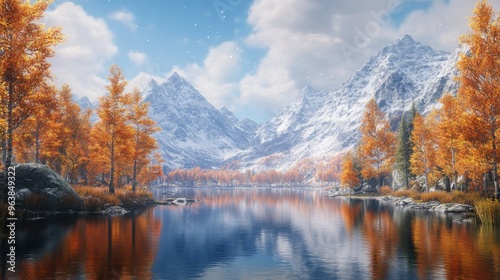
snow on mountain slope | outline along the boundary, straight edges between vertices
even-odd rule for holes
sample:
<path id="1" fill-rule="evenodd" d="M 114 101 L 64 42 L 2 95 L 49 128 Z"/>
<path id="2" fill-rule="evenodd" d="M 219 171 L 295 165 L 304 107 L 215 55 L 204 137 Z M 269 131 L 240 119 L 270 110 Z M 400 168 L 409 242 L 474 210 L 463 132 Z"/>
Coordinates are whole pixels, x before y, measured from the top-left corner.
<path id="1" fill-rule="evenodd" d="M 152 80 L 143 92 L 144 101 L 150 103 L 150 115 L 158 124 L 162 130 L 155 135 L 165 159 L 168 168 L 190 168 L 197 166 L 204 168 L 213 168 L 221 165 L 223 161 L 248 148 L 254 144 L 252 134 L 240 128 L 239 121 L 227 109 L 220 111 L 215 108 L 191 85 L 175 72 L 166 82 L 160 85 L 156 81 Z"/>
<path id="2" fill-rule="evenodd" d="M 353 147 L 360 138 L 359 127 L 365 105 L 371 98 L 375 98 L 381 109 L 387 112 L 392 124 L 396 125 L 402 113 L 409 110 L 413 101 L 420 112 L 426 113 L 436 106 L 436 102 L 444 93 L 456 91 L 456 85 L 453 79 L 458 52 L 451 54 L 446 52 L 438 51 L 414 41 L 409 35 L 385 47 L 346 82 L 336 89 L 329 92 L 319 91 L 309 87 L 304 88 L 297 99 L 268 122 L 257 129 L 257 137 L 260 144 L 236 156 L 244 167 L 259 167 L 259 160 L 268 156 L 278 154 L 285 160 L 275 168 L 286 169 L 302 158 L 321 158 Z"/>

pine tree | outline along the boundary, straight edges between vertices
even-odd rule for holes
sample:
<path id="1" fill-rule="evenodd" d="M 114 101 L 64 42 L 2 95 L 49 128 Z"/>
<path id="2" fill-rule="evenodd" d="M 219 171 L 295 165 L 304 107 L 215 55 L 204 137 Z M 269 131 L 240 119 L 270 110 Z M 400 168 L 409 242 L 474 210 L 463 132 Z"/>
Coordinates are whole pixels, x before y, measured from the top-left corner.
<path id="1" fill-rule="evenodd" d="M 409 182 L 411 175 L 410 164 L 410 160 L 412 152 L 411 142 L 410 139 L 411 133 L 408 121 L 407 122 L 403 113 L 401 120 L 398 130 L 397 143 L 398 143 L 396 155 L 396 163 L 395 168 L 400 178 L 403 182 L 405 187 L 409 189 Z"/>
<path id="2" fill-rule="evenodd" d="M 500 89 L 500 55 L 500 16 L 495 14 L 491 6 L 485 1 L 479 1 L 476 5 L 473 16 L 470 20 L 471 32 L 461 37 L 461 43 L 468 46 L 469 50 L 461 55 L 457 64 L 459 86 L 458 97 L 465 106 L 464 111 L 464 117 L 466 121 L 463 128 L 468 140 L 473 146 L 478 147 L 482 150 L 481 154 L 485 156 L 484 160 L 490 165 L 493 177 L 495 197 L 500 200 L 500 194 L 498 178 L 498 165 L 500 158 L 500 143 L 498 134 L 500 133 Z"/>

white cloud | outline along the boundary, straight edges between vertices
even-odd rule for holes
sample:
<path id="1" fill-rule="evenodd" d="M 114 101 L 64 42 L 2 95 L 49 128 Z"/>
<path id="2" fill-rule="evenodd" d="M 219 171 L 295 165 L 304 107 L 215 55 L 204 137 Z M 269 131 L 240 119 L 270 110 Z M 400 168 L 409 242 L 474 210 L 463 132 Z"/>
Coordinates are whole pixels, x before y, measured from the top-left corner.
<path id="1" fill-rule="evenodd" d="M 202 65 L 196 64 L 190 64 L 184 67 L 176 66 L 165 76 L 148 73 L 141 73 L 131 80 L 128 88 L 132 88 L 136 86 L 142 90 L 152 78 L 160 83 L 166 80 L 173 72 L 177 72 L 181 76 L 191 83 L 211 104 L 218 108 L 226 106 L 232 110 L 236 109 L 237 102 L 238 84 L 236 77 L 240 70 L 241 54 L 241 50 L 235 42 L 224 42 L 217 46 L 210 49 Z"/>
<path id="2" fill-rule="evenodd" d="M 75 94 L 79 96 L 87 96 L 93 100 L 106 92 L 104 87 L 107 81 L 100 76 L 107 72 L 107 64 L 110 58 L 114 56 L 118 50 L 117 46 L 113 43 L 113 36 L 105 21 L 101 19 L 95 18 L 87 14 L 82 7 L 71 2 L 66 2 L 57 6 L 53 10 L 47 11 L 43 22 L 48 26 L 60 26 L 65 37 L 65 41 L 56 47 L 55 57 L 51 59 L 52 65 L 52 70 L 56 77 L 56 83 L 59 85 L 65 83 L 69 84 Z"/>
<path id="3" fill-rule="evenodd" d="M 147 62 L 147 56 L 145 53 L 133 51 L 132 50 L 128 52 L 128 56 L 130 60 L 130 61 L 139 66 Z"/>
<path id="4" fill-rule="evenodd" d="M 244 42 L 251 47 L 265 48 L 266 52 L 264 58 L 260 61 L 256 72 L 246 75 L 240 83 L 241 98 L 243 103 L 269 117 L 276 113 L 293 100 L 301 88 L 308 85 L 321 89 L 333 89 L 349 78 L 368 61 L 370 57 L 378 53 L 383 47 L 406 34 L 410 34 L 414 39 L 438 49 L 451 51 L 458 46 L 458 36 L 468 30 L 468 21 L 466 17 L 471 16 L 475 1 L 461 0 L 419 0 L 431 4 L 427 9 L 410 11 L 406 10 L 409 5 L 418 0 L 379 0 L 367 1 L 362 0 L 342 1 L 307 0 L 290 0 L 285 4 L 275 0 L 255 0 L 251 6 L 247 21 L 253 30 Z M 403 14 L 407 15 L 403 21 L 399 20 Z M 500 5 L 500 1 L 495 0 L 493 5 Z"/>
<path id="5" fill-rule="evenodd" d="M 110 15 L 111 19 L 118 21 L 125 25 L 129 30 L 134 31 L 137 29 L 137 26 L 135 22 L 135 17 L 133 14 L 133 13 L 126 11 L 118 11 Z"/>
<path id="6" fill-rule="evenodd" d="M 379 0 L 366 2 L 361 0 L 351 1 L 291 0 L 285 5 L 273 0 L 256 0 L 249 11 L 248 23 L 252 26 L 252 32 L 246 39 L 247 45 L 267 49 L 266 55 L 260 62 L 256 73 L 247 75 L 240 83 L 241 96 L 244 103 L 259 110 L 266 118 L 276 113 L 294 99 L 300 89 L 309 84 L 320 89 L 331 89 L 343 82 L 366 62 L 373 53 L 387 42 L 396 39 L 395 35 L 390 32 L 390 27 L 382 27 L 378 24 L 378 30 L 368 29 L 370 36 L 368 41 L 359 43 L 358 39 L 360 31 L 364 33 L 367 25 L 370 29 L 372 22 L 376 22 L 371 12 L 386 9 L 386 1 Z M 346 45 L 351 49 L 356 48 L 356 53 L 345 52 Z"/>
<path id="7" fill-rule="evenodd" d="M 454 50 L 459 44 L 459 36 L 469 31 L 468 18 L 472 16 L 476 1 L 460 0 L 451 0 L 447 3 L 440 1 L 434 1 L 432 7 L 426 11 L 416 11 L 407 17 L 399 29 L 399 34 L 408 34 L 412 35 L 414 39 L 438 49 L 450 51 Z M 488 3 L 493 6 L 497 12 L 500 7 L 500 1 L 496 0 Z"/>

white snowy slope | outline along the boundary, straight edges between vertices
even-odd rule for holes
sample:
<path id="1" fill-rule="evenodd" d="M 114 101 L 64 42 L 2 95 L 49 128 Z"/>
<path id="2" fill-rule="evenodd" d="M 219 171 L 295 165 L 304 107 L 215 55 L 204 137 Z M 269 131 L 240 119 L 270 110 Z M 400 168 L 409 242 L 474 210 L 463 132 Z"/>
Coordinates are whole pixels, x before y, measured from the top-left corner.
<path id="1" fill-rule="evenodd" d="M 239 160 L 243 167 L 258 167 L 259 159 L 278 153 L 285 160 L 275 168 L 285 169 L 291 166 L 297 161 L 304 158 L 323 158 L 353 147 L 360 139 L 359 126 L 366 104 L 371 98 L 375 98 L 380 107 L 387 112 L 393 126 L 397 124 L 402 112 L 410 110 L 413 101 L 420 112 L 425 113 L 431 110 L 442 95 L 447 92 L 453 92 L 457 89 L 454 80 L 456 62 L 458 58 L 458 51 L 453 54 L 433 49 L 413 40 L 409 35 L 385 47 L 346 82 L 333 91 L 327 92 L 316 90 L 310 87 L 304 88 L 296 100 L 257 130 L 257 140 L 259 144 L 233 158 Z"/>
<path id="2" fill-rule="evenodd" d="M 240 152 L 254 145 L 252 130 L 247 131 L 251 125 L 238 121 L 230 111 L 224 108 L 220 111 L 215 108 L 191 85 L 175 72 L 165 83 L 159 84 L 153 80 L 149 83 L 143 93 L 144 101 L 150 103 L 150 116 L 155 120 L 162 130 L 155 135 L 165 160 L 165 165 L 169 168 L 191 168 L 197 166 L 204 168 L 211 168 L 221 166 L 223 162 Z"/>

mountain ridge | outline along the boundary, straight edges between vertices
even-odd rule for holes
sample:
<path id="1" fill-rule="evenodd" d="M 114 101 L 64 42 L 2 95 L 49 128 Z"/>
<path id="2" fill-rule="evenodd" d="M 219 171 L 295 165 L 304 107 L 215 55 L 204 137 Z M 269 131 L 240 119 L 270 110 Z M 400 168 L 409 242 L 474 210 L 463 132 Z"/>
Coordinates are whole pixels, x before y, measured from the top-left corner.
<path id="1" fill-rule="evenodd" d="M 160 86 L 155 80 L 149 83 L 143 93 L 146 101 L 150 102 L 152 116 L 164 130 L 156 135 L 166 159 L 169 168 L 192 167 L 217 168 L 230 161 L 239 161 L 241 168 L 262 169 L 267 168 L 286 169 L 304 158 L 321 159 L 352 148 L 360 140 L 359 125 L 367 100 L 374 98 L 395 127 L 402 113 L 409 111 L 413 102 L 420 112 L 426 113 L 436 106 L 438 100 L 445 92 L 454 92 L 457 86 L 453 78 L 456 72 L 455 64 L 458 59 L 459 50 L 452 53 L 435 50 L 416 41 L 409 34 L 386 46 L 377 54 L 373 56 L 355 73 L 345 82 L 335 89 L 326 91 L 314 89 L 310 86 L 305 86 L 293 101 L 265 124 L 257 124 L 249 119 L 239 121 L 228 108 L 223 107 L 217 110 L 190 84 L 176 73 Z M 262 159 L 277 155 L 284 160 L 273 166 L 262 166 Z"/>

